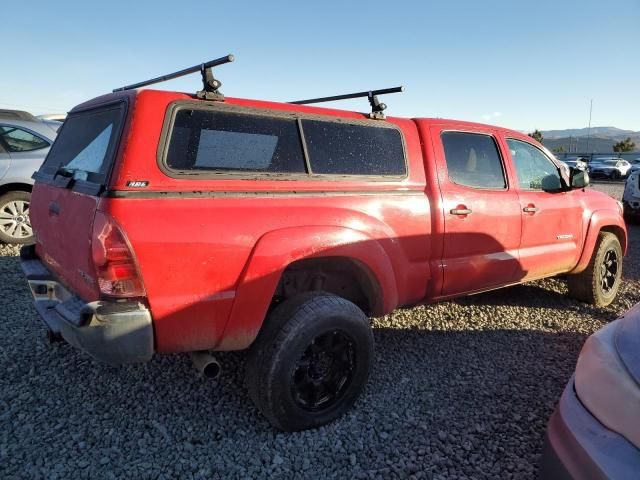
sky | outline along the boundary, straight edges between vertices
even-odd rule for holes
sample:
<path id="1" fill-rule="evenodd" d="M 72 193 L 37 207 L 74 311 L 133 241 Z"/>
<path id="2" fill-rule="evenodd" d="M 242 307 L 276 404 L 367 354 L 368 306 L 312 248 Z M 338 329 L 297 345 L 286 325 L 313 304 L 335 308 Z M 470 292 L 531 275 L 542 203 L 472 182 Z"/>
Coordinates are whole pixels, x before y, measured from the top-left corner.
<path id="1" fill-rule="evenodd" d="M 22 108 L 37 114 L 68 111 L 76 104 L 117 88 L 232 53 L 237 61 L 214 70 L 226 96 L 287 101 L 404 85 L 405 93 L 384 96 L 388 115 L 450 118 L 494 124 L 524 131 L 587 127 L 589 119 L 589 101 L 593 99 L 592 126 L 611 126 L 640 131 L 640 0 L 468 1 L 301 1 L 130 1 L 112 0 L 108 2 L 31 0 L 2 7 L 3 56 L 0 65 L 0 108 Z M 157 85 L 153 88 L 195 92 L 202 85 L 197 74 Z M 366 99 L 327 104 L 339 108 L 368 111 Z"/>

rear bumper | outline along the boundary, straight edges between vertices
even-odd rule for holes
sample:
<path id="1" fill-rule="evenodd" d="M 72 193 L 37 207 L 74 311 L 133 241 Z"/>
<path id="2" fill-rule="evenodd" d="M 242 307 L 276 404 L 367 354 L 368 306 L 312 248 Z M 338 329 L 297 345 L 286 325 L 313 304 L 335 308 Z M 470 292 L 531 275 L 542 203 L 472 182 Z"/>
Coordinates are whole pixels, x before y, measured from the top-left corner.
<path id="1" fill-rule="evenodd" d="M 26 246 L 21 253 L 21 266 L 27 278 L 36 309 L 49 330 L 55 334 L 59 334 L 70 344 L 84 351 L 97 360 L 113 365 L 144 362 L 150 360 L 154 353 L 154 340 L 152 318 L 149 310 L 142 303 L 135 301 L 99 301 L 86 303 L 62 285 L 35 255 L 32 246 Z"/>
<path id="2" fill-rule="evenodd" d="M 618 434 L 607 429 L 584 407 L 577 397 L 574 388 L 574 381 L 572 377 L 564 391 L 558 406 L 549 423 L 541 458 L 539 479 L 551 478 L 560 480 L 571 479 L 637 479 L 640 471 L 640 450 Z"/>

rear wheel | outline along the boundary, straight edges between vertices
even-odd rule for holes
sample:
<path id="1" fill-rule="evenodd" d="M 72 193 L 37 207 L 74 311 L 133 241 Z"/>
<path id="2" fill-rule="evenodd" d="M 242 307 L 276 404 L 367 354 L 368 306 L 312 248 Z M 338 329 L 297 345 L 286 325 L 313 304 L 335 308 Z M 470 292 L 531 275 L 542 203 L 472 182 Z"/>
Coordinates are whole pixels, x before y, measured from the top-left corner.
<path id="1" fill-rule="evenodd" d="M 246 382 L 250 396 L 258 408 L 275 427 L 285 431 L 296 431 L 319 426 L 335 420 L 351 407 L 366 384 L 374 354 L 374 341 L 369 319 L 356 305 L 342 298 L 326 293 L 307 293 L 291 299 L 278 306 L 269 316 L 249 353 L 247 364 Z"/>
<path id="2" fill-rule="evenodd" d="M 0 196 L 0 241 L 5 243 L 20 244 L 32 243 L 33 238 L 33 233 L 29 217 L 30 193 L 21 191 L 14 191 Z"/>
<path id="3" fill-rule="evenodd" d="M 592 257 L 586 269 L 581 273 L 568 276 L 569 295 L 574 298 L 601 307 L 609 305 L 615 298 L 619 289 L 622 273 L 622 248 L 616 235 L 609 232 L 600 232 Z"/>

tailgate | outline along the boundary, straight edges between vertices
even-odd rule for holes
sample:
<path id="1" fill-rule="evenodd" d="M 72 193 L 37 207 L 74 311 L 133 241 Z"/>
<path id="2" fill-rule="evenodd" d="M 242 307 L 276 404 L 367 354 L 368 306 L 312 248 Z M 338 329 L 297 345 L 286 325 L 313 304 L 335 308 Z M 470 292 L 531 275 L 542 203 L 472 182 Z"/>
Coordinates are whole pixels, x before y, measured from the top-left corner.
<path id="1" fill-rule="evenodd" d="M 36 250 L 40 258 L 57 277 L 66 284 L 79 296 L 87 301 L 98 300 L 99 290 L 95 280 L 94 268 L 91 258 L 91 231 L 98 200 L 96 197 L 44 184 L 37 183 L 33 190 L 30 208 L 30 216 L 36 237 Z"/>
<path id="2" fill-rule="evenodd" d="M 36 181 L 32 194 L 30 209 L 30 217 L 36 240 L 36 251 L 42 260 L 59 279 L 87 302 L 100 298 L 91 251 L 91 240 L 93 221 L 101 193 L 106 184 L 118 151 L 118 146 L 127 108 L 127 101 L 120 100 L 109 104 L 73 112 L 66 119 L 44 163 L 34 177 Z"/>

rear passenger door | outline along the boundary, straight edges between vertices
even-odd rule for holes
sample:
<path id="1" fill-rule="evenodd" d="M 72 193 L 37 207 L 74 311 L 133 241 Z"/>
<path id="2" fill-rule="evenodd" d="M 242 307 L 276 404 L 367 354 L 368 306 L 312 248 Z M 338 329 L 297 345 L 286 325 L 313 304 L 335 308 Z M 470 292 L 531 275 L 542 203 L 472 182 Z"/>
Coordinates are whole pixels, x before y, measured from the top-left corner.
<path id="1" fill-rule="evenodd" d="M 442 197 L 445 236 L 442 262 L 443 272 L 443 282 L 442 297 L 488 289 L 517 281 L 524 275 L 519 266 L 518 252 L 521 225 L 518 195 L 510 186 L 497 139 L 493 131 L 460 131 L 434 127 L 432 131 Z"/>

